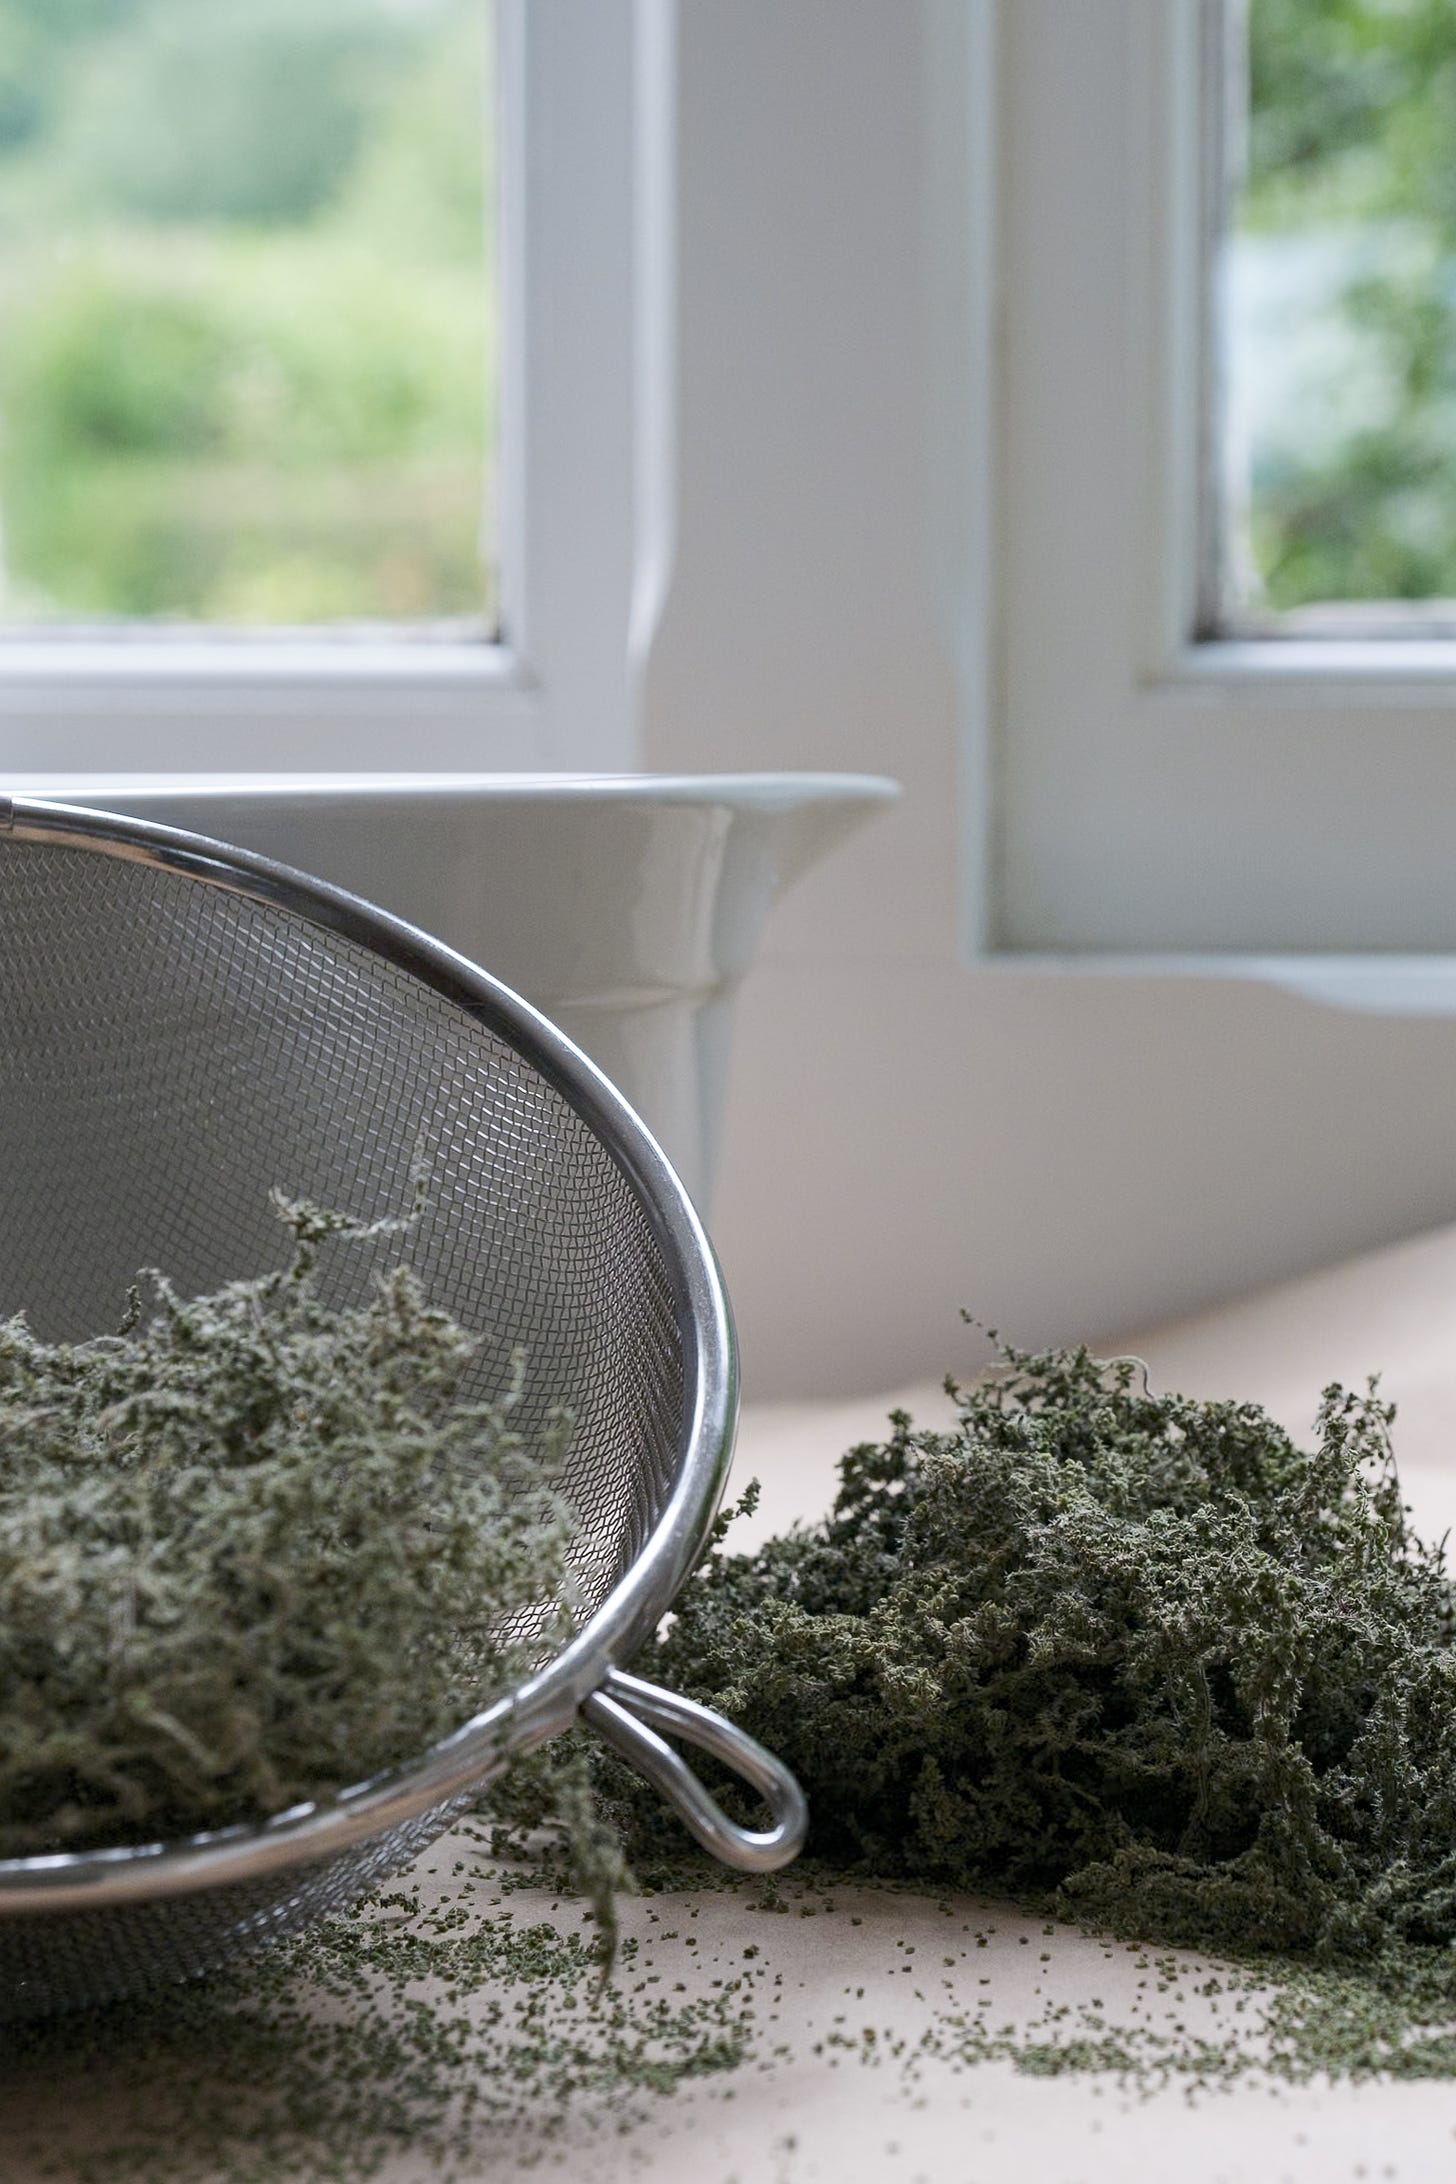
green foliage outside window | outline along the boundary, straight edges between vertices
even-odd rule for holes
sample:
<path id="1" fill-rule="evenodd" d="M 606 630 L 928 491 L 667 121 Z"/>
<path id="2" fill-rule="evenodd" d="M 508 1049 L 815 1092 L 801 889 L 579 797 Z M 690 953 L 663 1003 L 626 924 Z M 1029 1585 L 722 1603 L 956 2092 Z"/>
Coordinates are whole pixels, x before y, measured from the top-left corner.
<path id="1" fill-rule="evenodd" d="M 0 608 L 11 621 L 129 616 L 246 624 L 484 615 L 491 602 L 480 544 L 491 409 L 484 12 L 478 0 L 439 0 L 407 10 L 360 0 L 0 0 L 0 494 L 5 566 Z"/>
<path id="2" fill-rule="evenodd" d="M 0 0 L 0 614 L 12 622 L 122 616 L 249 624 L 488 615 L 493 329 L 483 0 Z M 1456 17 L 1451 0 L 1248 0 L 1251 115 L 1235 264 L 1259 266 L 1283 319 L 1233 367 L 1245 376 L 1245 426 L 1232 430 L 1234 590 L 1245 608 L 1280 610 L 1319 601 L 1456 599 Z"/>
<path id="3" fill-rule="evenodd" d="M 1248 538 L 1259 605 L 1285 609 L 1316 601 L 1456 599 L 1456 10 L 1448 0 L 1249 0 L 1250 88 L 1248 174 L 1239 229 L 1249 248 L 1270 253 L 1277 273 L 1324 249 L 1333 272 L 1324 301 L 1323 372 L 1253 439 Z"/>

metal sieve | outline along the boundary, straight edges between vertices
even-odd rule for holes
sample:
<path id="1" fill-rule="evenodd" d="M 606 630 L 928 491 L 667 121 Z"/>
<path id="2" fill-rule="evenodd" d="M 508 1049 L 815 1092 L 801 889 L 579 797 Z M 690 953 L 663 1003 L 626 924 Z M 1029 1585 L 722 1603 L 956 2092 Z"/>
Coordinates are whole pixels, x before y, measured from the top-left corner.
<path id="1" fill-rule="evenodd" d="M 431 1299 L 482 1339 L 467 1397 L 503 1394 L 515 1346 L 527 1353 L 528 1387 L 514 1417 L 528 1435 L 562 1402 L 577 1421 L 561 1485 L 575 1517 L 570 1563 L 584 1612 L 577 1634 L 521 1683 L 407 1766 L 271 1820 L 162 1844 L 0 1861 L 0 2018 L 102 2001 L 197 1973 L 348 1901 L 411 1858 L 509 1762 L 583 1716 L 662 1791 L 700 1841 L 732 1867 L 769 1871 L 794 1857 L 807 1826 L 803 1796 L 780 1763 L 722 1717 L 627 1674 L 622 1665 L 658 1623 L 701 1548 L 725 1481 L 737 1404 L 730 1313 L 709 1243 L 672 1169 L 633 1112 L 582 1053 L 519 997 L 443 946 L 356 898 L 248 853 L 162 826 L 40 802 L 0 799 L 0 1137 L 7 1181 L 0 1235 L 0 1317 L 22 1309 L 46 1339 L 81 1338 L 116 1325 L 136 1268 L 156 1264 L 192 1294 L 267 1270 L 280 1256 L 271 1186 L 370 1218 L 398 1211 L 411 1171 L 425 1171 L 429 1196 L 408 1251 Z M 756 1834 L 728 1820 L 662 1731 L 712 1752 L 764 1795 L 772 1824 Z M 333 1302 L 359 1302 L 399 1248 L 385 1237 L 327 1265 Z"/>

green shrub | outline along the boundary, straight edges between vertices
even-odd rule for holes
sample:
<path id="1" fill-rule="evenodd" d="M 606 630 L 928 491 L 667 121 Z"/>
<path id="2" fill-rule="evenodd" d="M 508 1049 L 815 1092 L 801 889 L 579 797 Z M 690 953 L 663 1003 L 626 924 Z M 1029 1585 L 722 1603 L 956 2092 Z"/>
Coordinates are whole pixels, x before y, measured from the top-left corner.
<path id="1" fill-rule="evenodd" d="M 1 484 L 10 564 L 30 588 L 32 612 L 53 601 L 74 613 L 297 620 L 480 611 L 483 585 L 477 546 L 487 410 L 486 331 L 478 278 L 445 266 L 401 267 L 386 281 L 374 255 L 350 241 L 304 234 L 284 240 L 221 234 L 204 252 L 182 237 L 140 236 L 61 265 L 26 285 L 0 356 Z"/>

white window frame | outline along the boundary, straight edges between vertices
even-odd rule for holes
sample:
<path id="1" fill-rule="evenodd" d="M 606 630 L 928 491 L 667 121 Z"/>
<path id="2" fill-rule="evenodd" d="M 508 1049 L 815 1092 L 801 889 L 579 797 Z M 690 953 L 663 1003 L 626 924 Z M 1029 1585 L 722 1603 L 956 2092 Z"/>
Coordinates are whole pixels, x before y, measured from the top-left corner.
<path id="1" fill-rule="evenodd" d="M 1339 999 L 1385 1001 L 1397 985 L 1410 1005 L 1447 1006 L 1453 973 L 1437 959 L 1456 947 L 1456 642 L 1200 640 L 1197 633 L 1204 234 L 1202 56 L 1218 18 L 1209 0 L 952 0 L 938 11 L 963 127 L 939 132 L 952 212 L 935 248 L 961 265 L 960 308 L 939 332 L 943 445 L 969 512 L 950 550 L 961 580 L 967 851 L 965 926 L 972 953 L 1024 963 L 1263 971 Z"/>
<path id="2" fill-rule="evenodd" d="M 243 779 L 630 767 L 636 754 L 635 669 L 659 598 L 666 555 L 669 376 L 663 362 L 670 263 L 671 13 L 660 0 L 498 0 L 501 224 L 501 641 L 268 633 L 0 639 L 0 766 L 7 786 L 65 791 L 100 777 Z"/>

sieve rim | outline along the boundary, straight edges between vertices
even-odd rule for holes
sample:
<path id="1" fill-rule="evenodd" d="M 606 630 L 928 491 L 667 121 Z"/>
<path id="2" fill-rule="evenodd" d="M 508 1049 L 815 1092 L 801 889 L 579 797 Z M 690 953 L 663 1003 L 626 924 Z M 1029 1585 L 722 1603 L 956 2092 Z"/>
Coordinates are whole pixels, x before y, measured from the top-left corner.
<path id="1" fill-rule="evenodd" d="M 661 1618 L 705 1543 L 731 1462 L 738 1401 L 737 1350 L 731 1312 L 715 1253 L 685 1189 L 650 1131 L 608 1077 L 546 1016 L 488 972 L 416 927 L 349 892 L 256 853 L 159 823 L 43 800 L 0 796 L 0 839 L 33 841 L 136 861 L 287 912 L 369 949 L 420 980 L 497 1035 L 552 1084 L 593 1132 L 625 1178 L 664 1260 L 682 1338 L 684 1391 L 671 1490 L 639 1553 L 588 1620 L 546 1665 L 403 1765 L 346 1788 L 326 1804 L 300 1804 L 270 1818 L 168 1841 L 0 1860 L 0 1917 L 150 1900 L 248 1880 L 333 1857 L 485 1785 L 512 1756 L 536 1747 L 569 1725 L 584 1700 L 641 1645 Z"/>

